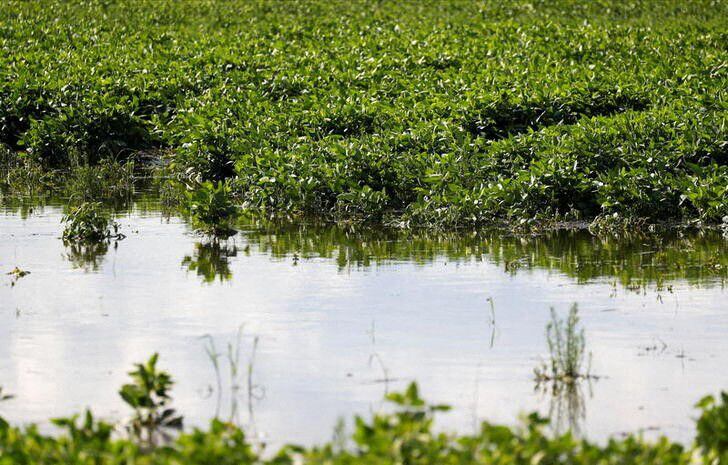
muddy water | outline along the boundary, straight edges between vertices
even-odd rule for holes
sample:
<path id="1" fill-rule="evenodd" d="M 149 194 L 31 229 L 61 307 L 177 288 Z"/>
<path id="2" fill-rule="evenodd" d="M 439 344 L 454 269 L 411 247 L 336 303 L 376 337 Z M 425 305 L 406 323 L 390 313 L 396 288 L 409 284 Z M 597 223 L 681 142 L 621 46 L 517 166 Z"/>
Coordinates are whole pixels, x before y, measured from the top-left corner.
<path id="1" fill-rule="evenodd" d="M 441 418 L 440 427 L 470 432 L 481 419 L 513 424 L 520 413 L 536 410 L 553 417 L 560 428 L 574 427 L 595 440 L 635 430 L 690 441 L 693 434 L 694 403 L 702 396 L 728 387 L 728 295 L 725 290 L 728 244 L 719 233 L 643 235 L 622 240 L 566 231 L 524 238 L 499 233 L 457 236 L 357 231 L 322 226 L 241 224 L 241 233 L 221 247 L 205 244 L 180 219 L 166 219 L 153 209 L 136 208 L 118 219 L 128 238 L 106 250 L 73 250 L 60 241 L 62 209 L 46 206 L 29 212 L 9 209 L 0 214 L 0 385 L 17 397 L 0 405 L 0 414 L 12 422 L 41 422 L 90 407 L 109 420 L 122 420 L 128 413 L 116 393 L 131 365 L 159 351 L 161 366 L 175 375 L 174 403 L 189 425 L 204 425 L 213 415 L 234 419 L 268 443 L 313 443 L 329 439 L 338 418 L 381 410 L 383 394 L 417 380 L 426 398 L 455 406 Z M 533 369 L 547 357 L 544 330 L 552 308 L 564 315 L 573 303 L 578 303 L 591 355 L 591 372 L 601 378 L 557 397 L 534 388 Z M 9 272 L 16 266 L 31 272 L 13 284 Z M 221 354 L 217 375 L 205 348 Z M 239 374 L 231 377 L 230 358 L 235 359 Z"/>

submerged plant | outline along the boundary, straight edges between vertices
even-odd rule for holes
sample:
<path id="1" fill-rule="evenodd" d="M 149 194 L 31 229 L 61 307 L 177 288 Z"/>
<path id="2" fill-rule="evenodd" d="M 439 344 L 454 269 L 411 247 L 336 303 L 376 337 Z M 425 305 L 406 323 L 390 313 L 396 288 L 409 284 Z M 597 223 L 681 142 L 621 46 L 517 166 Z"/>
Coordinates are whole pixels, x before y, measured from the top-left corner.
<path id="1" fill-rule="evenodd" d="M 243 381 L 241 377 L 241 369 L 243 361 L 241 354 L 244 324 L 238 328 L 234 342 L 228 342 L 226 352 L 218 352 L 215 343 L 215 339 L 209 334 L 202 337 L 206 341 L 205 351 L 213 366 L 215 374 L 217 388 L 215 418 L 219 416 L 223 391 L 221 359 L 225 359 L 227 363 L 227 377 L 229 384 L 230 407 L 229 421 L 239 424 L 238 411 L 238 402 L 239 394 L 243 387 Z M 254 382 L 254 368 L 259 340 L 259 336 L 254 336 L 252 342 L 246 366 L 245 378 L 247 409 L 250 422 L 254 424 L 254 416 L 253 412 L 254 402 L 262 399 L 266 393 L 264 387 Z"/>
<path id="2" fill-rule="evenodd" d="M 234 224 L 239 214 L 239 210 L 234 202 L 231 188 L 229 182 L 225 181 L 214 182 L 206 181 L 199 184 L 192 190 L 186 192 L 186 208 L 191 218 L 193 226 L 204 233 L 216 237 L 228 237 L 235 234 Z"/>
<path id="3" fill-rule="evenodd" d="M 16 266 L 14 269 L 7 273 L 11 278 L 11 287 L 14 287 L 18 280 L 30 274 L 32 272 L 25 270 L 23 270 Z"/>
<path id="4" fill-rule="evenodd" d="M 104 211 L 101 203 L 97 202 L 85 202 L 80 205 L 72 208 L 68 214 L 63 217 L 62 221 L 65 225 L 63 236 L 64 241 L 99 242 L 108 240 L 114 238 L 121 239 L 125 236 L 119 233 L 119 225 L 111 219 L 110 215 Z"/>
<path id="5" fill-rule="evenodd" d="M 42 197 L 56 188 L 58 183 L 64 177 L 56 170 L 50 170 L 27 158 L 19 158 L 17 162 L 6 166 L 1 169 L 2 179 L 0 179 L 0 187 L 4 188 L 11 194 L 17 196 Z"/>
<path id="6" fill-rule="evenodd" d="M 4 392 L 3 388 L 4 387 L 0 386 L 0 401 L 4 401 L 12 399 L 14 396 L 14 395 Z"/>
<path id="7" fill-rule="evenodd" d="M 163 440 L 168 438 L 165 430 L 171 428 L 178 429 L 182 427 L 183 417 L 177 414 L 169 405 L 171 401 L 170 392 L 173 382 L 169 373 L 157 369 L 158 354 L 154 353 L 146 363 L 136 365 L 136 369 L 128 373 L 132 379 L 132 383 L 123 385 L 119 392 L 122 399 L 135 410 L 129 428 L 135 437 L 151 445 L 155 444 L 157 435 L 161 435 Z"/>
<path id="8" fill-rule="evenodd" d="M 551 319 L 546 328 L 547 342 L 550 354 L 549 362 L 542 367 L 535 370 L 537 381 L 547 381 L 572 383 L 578 380 L 591 377 L 588 366 L 584 370 L 585 351 L 586 347 L 584 331 L 579 325 L 578 308 L 577 304 L 573 304 L 566 319 L 561 319 L 552 307 L 551 312 Z"/>

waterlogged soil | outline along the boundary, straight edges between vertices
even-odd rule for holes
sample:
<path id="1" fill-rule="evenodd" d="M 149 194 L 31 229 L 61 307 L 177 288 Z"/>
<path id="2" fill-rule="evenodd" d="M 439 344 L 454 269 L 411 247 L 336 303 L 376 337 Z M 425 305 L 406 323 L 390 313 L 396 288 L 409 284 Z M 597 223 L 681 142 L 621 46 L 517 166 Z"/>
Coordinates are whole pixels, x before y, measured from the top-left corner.
<path id="1" fill-rule="evenodd" d="M 204 425 L 214 416 L 237 421 L 262 441 L 273 444 L 321 442 L 330 438 L 338 419 L 383 410 L 382 395 L 417 379 L 426 398 L 454 406 L 440 421 L 445 428 L 469 432 L 482 420 L 514 424 L 520 414 L 536 410 L 552 417 L 556 428 L 573 428 L 595 440 L 636 430 L 690 442 L 693 432 L 694 404 L 704 395 L 728 388 L 728 311 L 726 285 L 728 242 L 719 231 L 668 233 L 622 238 L 593 236 L 588 231 L 558 231 L 526 237 L 503 233 L 448 235 L 356 230 L 307 224 L 270 225 L 245 221 L 238 236 L 220 245 L 210 244 L 193 234 L 184 221 L 139 204 L 117 219 L 127 239 L 93 250 L 66 247 L 60 238 L 62 207 L 3 210 L 0 221 L 0 385 L 16 397 L 0 404 L 0 415 L 14 423 L 38 422 L 47 429 L 49 417 L 72 415 L 88 406 L 107 420 L 122 421 L 128 414 L 117 393 L 132 365 L 159 351 L 162 366 L 175 376 L 174 403 L 189 425 Z M 533 370 L 547 358 L 545 331 L 552 306 L 564 316 L 573 302 L 578 304 L 591 357 L 591 373 L 599 377 L 567 393 L 536 388 Z M 219 353 L 217 374 L 208 352 Z M 16 267 L 30 274 L 5 275 Z M 238 371 L 231 375 L 231 358 Z"/>

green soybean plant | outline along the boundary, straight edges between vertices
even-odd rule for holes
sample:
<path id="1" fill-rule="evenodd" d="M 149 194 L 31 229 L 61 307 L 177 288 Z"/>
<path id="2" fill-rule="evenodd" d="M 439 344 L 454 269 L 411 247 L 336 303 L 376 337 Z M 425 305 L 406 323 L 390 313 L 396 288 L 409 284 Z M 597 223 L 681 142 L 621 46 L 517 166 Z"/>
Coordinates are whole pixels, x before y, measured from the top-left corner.
<path id="1" fill-rule="evenodd" d="M 186 200 L 186 208 L 190 215 L 193 226 L 198 230 L 210 236 L 225 238 L 235 234 L 234 225 L 240 211 L 234 201 L 231 187 L 228 181 L 206 181 L 198 184 L 192 189 L 185 192 Z"/>
<path id="2" fill-rule="evenodd" d="M 85 202 L 80 205 L 75 207 L 71 207 L 70 211 L 62 218 L 62 222 L 65 223 L 63 234 L 63 240 L 67 242 L 84 242 L 93 243 L 106 241 L 113 238 L 121 239 L 125 236 L 119 233 L 119 226 L 103 208 L 102 204 L 98 202 Z"/>
<path id="3" fill-rule="evenodd" d="M 149 445 L 154 445 L 159 435 L 164 440 L 169 439 L 166 430 L 171 429 L 178 429 L 182 427 L 183 418 L 169 405 L 171 401 L 170 391 L 173 384 L 172 378 L 168 373 L 157 368 L 158 354 L 154 353 L 147 362 L 138 364 L 129 374 L 132 379 L 131 383 L 123 385 L 119 393 L 124 402 L 135 410 L 129 428 L 134 436 Z"/>

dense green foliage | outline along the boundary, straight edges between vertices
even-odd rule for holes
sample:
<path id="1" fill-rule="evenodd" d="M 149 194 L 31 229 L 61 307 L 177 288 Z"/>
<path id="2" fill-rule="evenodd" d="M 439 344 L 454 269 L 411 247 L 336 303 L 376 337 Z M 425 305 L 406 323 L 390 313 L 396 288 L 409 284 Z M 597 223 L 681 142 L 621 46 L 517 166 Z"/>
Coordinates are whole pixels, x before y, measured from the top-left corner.
<path id="1" fill-rule="evenodd" d="M 434 414 L 447 410 L 448 406 L 427 404 L 420 396 L 416 384 L 411 384 L 405 392 L 389 394 L 386 398 L 397 406 L 392 413 L 377 413 L 369 420 L 356 416 L 350 440 L 343 436 L 323 446 L 308 448 L 287 445 L 275 454 L 259 455 L 258 447 L 248 441 L 243 430 L 232 424 L 213 420 L 208 430 L 196 429 L 168 439 L 163 445 L 141 440 L 137 434 L 127 438 L 114 434 L 115 426 L 95 419 L 89 411 L 79 420 L 78 416 L 52 420 L 63 431 L 55 436 L 42 435 L 34 425 L 24 428 L 12 427 L 0 417 L 0 465 L 105 465 L 118 464 L 159 465 L 206 464 L 224 465 L 263 464 L 438 464 L 563 464 L 706 465 L 719 464 L 728 458 L 725 439 L 728 394 L 723 393 L 721 404 L 708 396 L 699 405 L 704 411 L 698 422 L 696 446 L 690 449 L 663 438 L 653 444 L 633 436 L 612 440 L 602 446 L 574 438 L 570 433 L 553 436 L 546 432 L 547 421 L 535 414 L 526 417 L 520 427 L 514 429 L 484 422 L 477 433 L 468 436 L 437 432 L 434 426 Z M 120 395 L 135 411 L 133 424 L 154 431 L 164 427 L 164 421 L 145 422 L 149 413 L 159 421 L 167 410 L 171 380 L 167 373 L 156 369 L 157 355 L 145 364 L 139 364 L 132 373 L 133 383 L 123 386 Z"/>
<path id="2" fill-rule="evenodd" d="M 106 212 L 101 204 L 97 202 L 86 202 L 74 207 L 70 207 L 70 211 L 61 219 L 64 224 L 63 238 L 65 242 L 83 242 L 96 243 L 106 241 L 111 238 L 119 236 L 118 229 L 118 224 L 111 219 L 110 215 Z"/>
<path id="3" fill-rule="evenodd" d="M 194 227 L 203 232 L 216 237 L 228 237 L 236 232 L 232 227 L 237 219 L 239 211 L 233 200 L 229 183 L 221 181 L 214 183 L 210 181 L 206 181 L 185 192 L 185 200 L 184 209 L 189 213 Z"/>
<path id="4" fill-rule="evenodd" d="M 196 182 L 228 179 L 248 209 L 326 213 L 342 217 L 403 220 L 403 224 L 449 225 L 610 215 L 719 222 L 728 214 L 728 130 L 725 99 L 728 86 L 728 3 L 721 0 L 553 1 L 514 0 L 429 2 L 297 1 L 60 1 L 31 2 L 7 0 L 0 11 L 0 147 L 3 160 L 40 175 L 51 169 L 95 164 L 104 159 L 149 161 L 164 158 L 168 174 Z"/>

